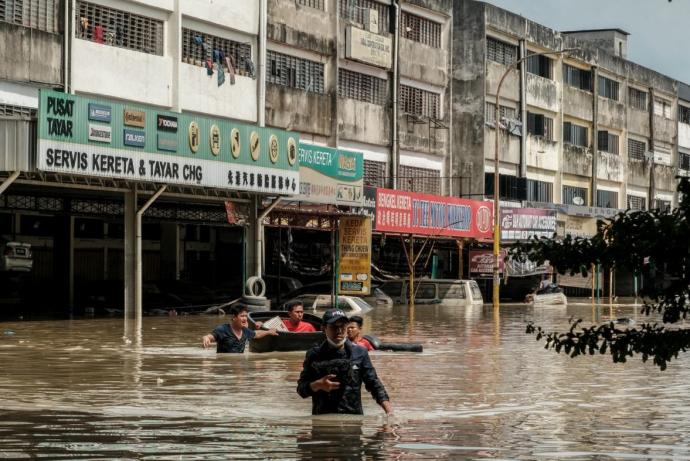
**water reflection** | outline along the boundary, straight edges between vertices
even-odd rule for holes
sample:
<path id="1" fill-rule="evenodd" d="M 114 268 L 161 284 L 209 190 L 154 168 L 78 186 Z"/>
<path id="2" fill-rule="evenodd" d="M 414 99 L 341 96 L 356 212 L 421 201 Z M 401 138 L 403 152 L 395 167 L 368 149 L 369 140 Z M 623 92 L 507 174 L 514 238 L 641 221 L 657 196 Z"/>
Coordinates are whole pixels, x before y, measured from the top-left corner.
<path id="1" fill-rule="evenodd" d="M 310 399 L 303 400 L 294 392 L 304 353 L 221 355 L 199 348 L 200 337 L 219 323 L 218 317 L 178 317 L 144 318 L 141 341 L 123 342 L 122 319 L 6 322 L 0 328 L 0 457 L 163 459 L 225 459 L 229 456 L 286 459 L 411 459 L 431 458 L 558 459 L 690 459 L 690 405 L 686 404 L 690 380 L 687 355 L 679 358 L 664 373 L 636 358 L 625 364 L 613 364 L 608 356 L 569 358 L 543 349 L 543 344 L 524 334 L 527 320 L 549 329 L 567 330 L 571 315 L 594 324 L 626 317 L 639 323 L 649 320 L 635 307 L 596 307 L 587 304 L 538 308 L 521 305 L 461 309 L 433 306 L 379 308 L 365 318 L 365 329 L 390 342 L 420 342 L 425 346 L 423 354 L 375 352 L 372 359 L 397 412 L 388 420 L 368 395 L 363 395 L 365 417 L 310 417 Z"/>

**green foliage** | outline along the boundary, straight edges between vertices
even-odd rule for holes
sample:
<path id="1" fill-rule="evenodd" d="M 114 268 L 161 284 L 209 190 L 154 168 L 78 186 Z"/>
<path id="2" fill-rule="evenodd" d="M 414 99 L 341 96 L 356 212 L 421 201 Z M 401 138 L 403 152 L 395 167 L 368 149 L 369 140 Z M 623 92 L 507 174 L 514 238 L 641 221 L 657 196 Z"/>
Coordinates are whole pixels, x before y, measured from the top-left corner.
<path id="1" fill-rule="evenodd" d="M 643 310 L 648 315 L 652 312 L 660 312 L 664 323 L 672 324 L 687 316 L 690 309 L 690 232 L 690 181 L 683 177 L 678 186 L 680 201 L 678 208 L 671 211 L 661 210 L 624 212 L 607 222 L 599 221 L 597 234 L 589 239 L 566 237 L 561 240 L 543 238 L 518 244 L 512 248 L 510 256 L 519 260 L 529 259 L 540 264 L 547 260 L 561 274 L 569 273 L 587 275 L 595 263 L 607 268 L 624 268 L 636 274 L 644 274 L 646 279 L 651 280 L 639 293 L 646 299 Z M 663 370 L 671 359 L 690 348 L 690 331 L 653 324 L 642 324 L 639 329 L 616 329 L 614 323 L 576 330 L 583 320 L 571 321 L 571 327 L 568 333 L 547 332 L 529 323 L 527 333 L 536 334 L 537 340 L 546 339 L 546 347 L 575 356 L 582 354 L 610 353 L 614 362 L 624 362 L 635 354 L 641 354 L 644 362 L 649 358 Z"/>

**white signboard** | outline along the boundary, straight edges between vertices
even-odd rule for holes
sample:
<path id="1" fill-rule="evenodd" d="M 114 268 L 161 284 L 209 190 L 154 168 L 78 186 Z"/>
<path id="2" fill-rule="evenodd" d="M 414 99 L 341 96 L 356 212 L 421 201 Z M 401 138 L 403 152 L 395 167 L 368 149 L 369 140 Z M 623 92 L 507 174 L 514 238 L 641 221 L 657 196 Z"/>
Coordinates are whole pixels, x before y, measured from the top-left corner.
<path id="1" fill-rule="evenodd" d="M 375 34 L 349 25 L 347 29 L 346 46 L 346 57 L 352 59 L 383 68 L 390 69 L 392 61 L 392 39 L 383 35 Z"/>
<path id="2" fill-rule="evenodd" d="M 38 151 L 38 168 L 44 171 L 136 180 L 225 188 L 257 192 L 288 194 L 297 194 L 299 190 L 299 172 L 267 168 L 257 166 L 192 158 L 145 152 L 135 152 L 104 147 L 40 139 Z"/>
<path id="3" fill-rule="evenodd" d="M 111 127 L 108 125 L 88 124 L 88 139 L 92 141 L 102 142 L 106 143 L 110 143 L 112 139 L 112 132 Z"/>

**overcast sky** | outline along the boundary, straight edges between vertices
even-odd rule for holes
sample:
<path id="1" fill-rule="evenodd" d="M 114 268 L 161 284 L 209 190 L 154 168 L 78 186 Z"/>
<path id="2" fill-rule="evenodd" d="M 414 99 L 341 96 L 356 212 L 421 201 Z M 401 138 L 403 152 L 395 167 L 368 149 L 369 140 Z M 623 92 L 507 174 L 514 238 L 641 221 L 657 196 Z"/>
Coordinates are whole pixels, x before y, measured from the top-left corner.
<path id="1" fill-rule="evenodd" d="M 484 0 L 546 26 L 558 30 L 596 29 L 603 28 L 620 28 L 630 33 L 628 40 L 628 59 L 673 78 L 690 84 L 690 53 L 688 49 L 690 32 L 690 0 L 601 0 Z"/>

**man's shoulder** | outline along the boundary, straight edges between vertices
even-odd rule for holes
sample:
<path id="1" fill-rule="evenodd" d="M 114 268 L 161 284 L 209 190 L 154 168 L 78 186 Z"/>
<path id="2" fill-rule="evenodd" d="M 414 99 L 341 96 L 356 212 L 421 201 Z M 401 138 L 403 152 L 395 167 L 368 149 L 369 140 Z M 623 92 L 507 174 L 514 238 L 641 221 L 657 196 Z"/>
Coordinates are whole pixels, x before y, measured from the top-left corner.
<path id="1" fill-rule="evenodd" d="M 216 326 L 213 331 L 215 333 L 227 334 L 229 330 L 229 325 L 227 324 L 221 324 L 217 326 Z"/>
<path id="2" fill-rule="evenodd" d="M 323 343 L 321 343 L 311 347 L 311 348 L 307 350 L 305 357 L 307 359 L 318 357 L 322 352 L 323 347 Z"/>
<path id="3" fill-rule="evenodd" d="M 350 355 L 352 359 L 356 359 L 361 358 L 369 354 L 366 347 L 350 341 L 349 339 L 347 342 L 348 346 L 349 344 L 350 350 L 351 350 Z"/>

